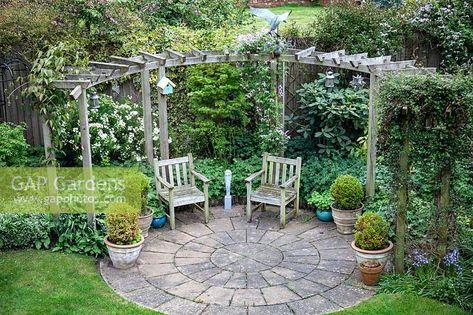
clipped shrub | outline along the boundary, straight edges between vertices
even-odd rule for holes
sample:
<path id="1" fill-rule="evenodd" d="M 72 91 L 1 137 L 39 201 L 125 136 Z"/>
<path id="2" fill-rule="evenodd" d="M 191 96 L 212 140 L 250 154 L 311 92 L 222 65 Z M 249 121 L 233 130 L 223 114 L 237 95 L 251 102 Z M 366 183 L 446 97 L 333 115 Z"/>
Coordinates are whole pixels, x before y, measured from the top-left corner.
<path id="1" fill-rule="evenodd" d="M 38 249 L 43 248 L 48 248 L 50 244 L 50 219 L 49 215 L 41 214 L 38 215 L 34 214 L 0 214 L 0 249 L 28 248 L 33 247 Z"/>
<path id="2" fill-rule="evenodd" d="M 359 217 L 355 224 L 355 231 L 354 235 L 355 241 L 356 246 L 362 249 L 367 250 L 376 250 L 383 249 L 387 247 L 388 241 L 389 225 L 379 214 L 372 212 L 366 212 L 361 216 Z"/>
<path id="3" fill-rule="evenodd" d="M 133 207 L 126 203 L 114 203 L 109 205 L 108 209 L 109 211 L 106 217 L 106 224 L 108 236 L 108 240 L 113 243 L 119 245 L 129 245 L 137 243 L 141 240 L 141 233 L 138 222 L 138 212 Z"/>
<path id="4" fill-rule="evenodd" d="M 150 187 L 149 179 L 146 175 L 141 172 L 134 172 L 124 177 L 125 194 L 127 203 L 131 205 L 134 208 L 140 210 L 142 215 L 147 214 L 148 194 Z"/>
<path id="5" fill-rule="evenodd" d="M 349 210 L 359 208 L 364 195 L 363 189 L 361 183 L 358 179 L 353 176 L 349 175 L 340 175 L 331 186 L 330 190 L 331 194 L 335 201 L 337 207 L 340 207 L 340 209 Z"/>
<path id="6" fill-rule="evenodd" d="M 27 159 L 29 146 L 26 142 L 23 132 L 24 132 L 25 128 L 23 125 L 19 125 L 15 126 L 8 123 L 0 123 L 0 167 L 11 166 L 23 166 L 27 163 Z"/>

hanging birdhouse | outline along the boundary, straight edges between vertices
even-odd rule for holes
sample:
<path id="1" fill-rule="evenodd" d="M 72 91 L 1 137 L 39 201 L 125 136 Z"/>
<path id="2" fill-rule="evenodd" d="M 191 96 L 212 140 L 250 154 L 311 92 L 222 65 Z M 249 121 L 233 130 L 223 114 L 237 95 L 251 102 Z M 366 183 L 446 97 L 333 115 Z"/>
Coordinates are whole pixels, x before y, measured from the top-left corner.
<path id="1" fill-rule="evenodd" d="M 166 77 L 164 77 L 158 82 L 157 86 L 161 94 L 166 95 L 172 94 L 175 86 L 175 84 L 170 80 Z"/>

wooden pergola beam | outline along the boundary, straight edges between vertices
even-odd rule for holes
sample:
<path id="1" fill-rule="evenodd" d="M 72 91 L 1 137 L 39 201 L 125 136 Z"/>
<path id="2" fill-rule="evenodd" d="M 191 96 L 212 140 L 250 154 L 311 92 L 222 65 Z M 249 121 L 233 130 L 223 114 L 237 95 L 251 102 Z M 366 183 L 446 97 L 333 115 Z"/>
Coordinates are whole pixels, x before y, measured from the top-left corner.
<path id="1" fill-rule="evenodd" d="M 127 65 L 115 63 L 98 62 L 92 61 L 88 63 L 95 68 L 102 69 L 106 69 L 119 70 L 122 72 L 126 72 L 129 68 L 131 66 Z"/>
<path id="2" fill-rule="evenodd" d="M 186 60 L 186 56 L 183 54 L 170 49 L 165 49 L 166 52 L 170 58 L 178 58 L 181 63 L 184 63 Z"/>
<path id="3" fill-rule="evenodd" d="M 194 47 L 193 47 L 191 51 L 194 56 L 198 57 L 200 56 L 202 61 L 205 61 L 207 58 L 207 54 L 198 49 Z"/>
<path id="4" fill-rule="evenodd" d="M 160 55 L 149 53 L 144 51 L 140 51 L 140 52 L 145 59 L 157 61 L 159 62 L 159 65 L 165 65 L 167 58 Z"/>
<path id="5" fill-rule="evenodd" d="M 123 64 L 129 66 L 136 65 L 144 67 L 143 66 L 147 63 L 144 61 L 140 61 L 132 59 L 116 56 L 111 56 L 110 59 L 119 64 Z"/>
<path id="6" fill-rule="evenodd" d="M 83 88 L 87 88 L 91 83 L 91 81 L 89 80 L 55 80 L 53 83 L 56 88 L 63 89 L 73 89 L 77 87 L 75 86 L 80 86 Z"/>
<path id="7" fill-rule="evenodd" d="M 294 54 L 295 56 L 296 61 L 299 61 L 301 57 L 307 57 L 311 55 L 315 50 L 315 47 L 309 47 L 309 48 L 299 51 Z"/>
<path id="8" fill-rule="evenodd" d="M 327 60 L 325 59 L 330 59 L 337 58 L 341 57 L 345 55 L 345 50 L 339 50 L 337 51 L 322 53 L 318 52 L 314 53 L 314 57 L 320 62 Z"/>

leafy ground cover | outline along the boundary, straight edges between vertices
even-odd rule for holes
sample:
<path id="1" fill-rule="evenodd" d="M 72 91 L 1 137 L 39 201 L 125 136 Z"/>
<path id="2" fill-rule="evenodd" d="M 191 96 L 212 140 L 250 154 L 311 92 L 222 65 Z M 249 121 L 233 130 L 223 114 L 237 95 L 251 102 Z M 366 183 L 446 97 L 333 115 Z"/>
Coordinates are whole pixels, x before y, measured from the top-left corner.
<path id="1" fill-rule="evenodd" d="M 0 313 L 9 314 L 64 314 L 73 312 L 75 314 L 157 314 L 126 301 L 114 293 L 102 280 L 97 272 L 95 260 L 89 257 L 73 254 L 55 253 L 48 251 L 25 250 L 21 251 L 11 251 L 0 253 Z M 433 300 L 409 295 L 402 295 L 380 294 L 350 309 L 337 313 L 341 315 L 376 314 L 468 314 L 455 307 L 443 304 Z"/>

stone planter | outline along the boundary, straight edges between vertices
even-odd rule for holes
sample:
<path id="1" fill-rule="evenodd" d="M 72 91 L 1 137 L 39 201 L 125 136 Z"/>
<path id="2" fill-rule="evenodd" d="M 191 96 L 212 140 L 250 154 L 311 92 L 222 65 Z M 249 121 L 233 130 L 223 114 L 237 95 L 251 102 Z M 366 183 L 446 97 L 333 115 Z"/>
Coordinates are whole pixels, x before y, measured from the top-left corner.
<path id="1" fill-rule="evenodd" d="M 351 246 L 355 252 L 356 260 L 357 258 L 357 263 L 360 264 L 366 261 L 376 261 L 378 262 L 384 267 L 389 258 L 391 252 L 393 247 L 393 243 L 389 240 L 389 245 L 387 248 L 379 250 L 364 250 L 360 248 L 359 248 L 355 245 L 355 241 L 352 241 Z"/>
<path id="2" fill-rule="evenodd" d="M 359 265 L 359 269 L 361 273 L 363 283 L 368 286 L 373 286 L 377 284 L 379 282 L 380 276 L 383 270 L 383 265 L 377 261 L 366 261 L 360 264 Z"/>
<path id="3" fill-rule="evenodd" d="M 357 219 L 357 216 L 361 215 L 364 206 L 362 203 L 360 208 L 352 210 L 343 210 L 335 208 L 334 204 L 331 205 L 332 211 L 332 215 L 337 228 L 337 231 L 341 234 L 354 234 L 354 226 Z"/>
<path id="4" fill-rule="evenodd" d="M 135 244 L 129 245 L 119 245 L 111 243 L 108 239 L 108 235 L 103 239 L 108 249 L 109 255 L 114 267 L 118 269 L 127 269 L 133 266 L 138 258 L 144 243 L 144 236 L 141 237 L 141 241 Z"/>
<path id="5" fill-rule="evenodd" d="M 139 225 L 142 232 L 143 237 L 145 237 L 145 239 L 148 235 L 148 232 L 150 228 L 152 220 L 153 220 L 153 214 L 151 210 L 152 209 L 147 208 L 149 214 L 148 214 L 144 216 L 140 216 L 138 220 L 139 221 Z"/>

